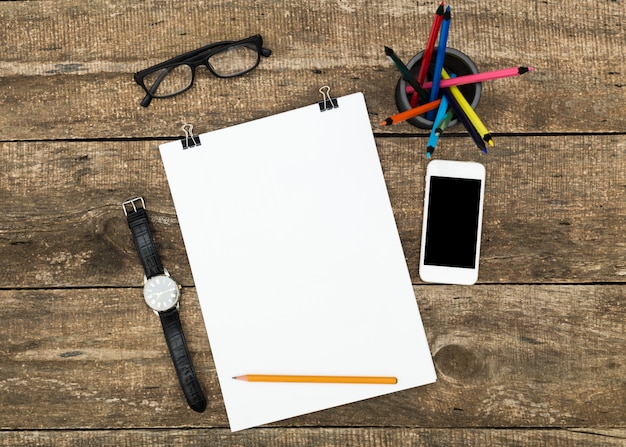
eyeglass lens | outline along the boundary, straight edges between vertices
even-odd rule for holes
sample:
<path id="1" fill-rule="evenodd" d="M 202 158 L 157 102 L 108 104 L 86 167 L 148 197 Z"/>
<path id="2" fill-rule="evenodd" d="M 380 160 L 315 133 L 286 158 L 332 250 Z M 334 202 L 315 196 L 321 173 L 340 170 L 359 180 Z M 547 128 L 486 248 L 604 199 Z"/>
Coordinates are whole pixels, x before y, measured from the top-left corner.
<path id="1" fill-rule="evenodd" d="M 231 47 L 223 51 L 216 53 L 209 57 L 208 62 L 211 68 L 218 76 L 229 77 L 240 75 L 254 68 L 259 63 L 259 54 L 257 48 L 254 46 L 240 45 L 242 46 Z"/>
<path id="2" fill-rule="evenodd" d="M 146 87 L 154 97 L 163 97 L 175 94 L 184 90 L 190 86 L 193 80 L 193 68 L 188 65 L 179 65 L 174 67 L 166 68 L 160 70 L 146 75 L 143 80 Z"/>
<path id="3" fill-rule="evenodd" d="M 222 51 L 210 55 L 206 61 L 216 75 L 223 77 L 231 77 L 241 75 L 255 68 L 259 62 L 259 53 L 256 45 L 240 45 L 226 48 Z M 191 86 L 193 79 L 193 72 L 194 68 L 190 65 L 184 64 L 172 67 L 164 68 L 160 70 L 147 74 L 143 79 L 144 84 L 152 96 L 156 98 L 170 96 L 179 93 Z"/>

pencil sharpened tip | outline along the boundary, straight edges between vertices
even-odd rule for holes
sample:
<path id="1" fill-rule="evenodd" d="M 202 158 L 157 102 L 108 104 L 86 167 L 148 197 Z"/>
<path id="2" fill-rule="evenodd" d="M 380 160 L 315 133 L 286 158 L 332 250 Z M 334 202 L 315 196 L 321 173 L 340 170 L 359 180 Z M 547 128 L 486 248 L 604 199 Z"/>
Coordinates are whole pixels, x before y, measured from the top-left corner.
<path id="1" fill-rule="evenodd" d="M 381 123 L 382 126 L 392 125 L 393 123 L 393 121 L 390 116 L 389 118 L 387 118 L 383 121 Z"/>

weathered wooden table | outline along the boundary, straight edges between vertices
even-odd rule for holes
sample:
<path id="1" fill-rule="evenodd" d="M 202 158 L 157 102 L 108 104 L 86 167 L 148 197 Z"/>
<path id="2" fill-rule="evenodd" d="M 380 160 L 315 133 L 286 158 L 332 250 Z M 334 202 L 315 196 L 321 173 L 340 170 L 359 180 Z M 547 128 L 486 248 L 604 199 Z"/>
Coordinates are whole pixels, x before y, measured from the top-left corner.
<path id="1" fill-rule="evenodd" d="M 478 110 L 497 142 L 487 157 L 480 154 L 460 126 L 447 131 L 434 157 L 482 162 L 488 169 L 479 285 L 468 287 L 421 284 L 418 275 L 427 133 L 405 124 L 381 128 L 380 121 L 396 111 L 393 95 L 398 72 L 384 56 L 383 46 L 390 46 L 406 61 L 423 48 L 437 3 L 430 1 L 188 1 L 0 1 L 0 195 L 0 445 L 159 445 L 280 446 L 621 446 L 626 445 L 626 250 L 626 57 L 625 1 L 469 1 L 454 3 L 449 45 L 470 55 L 482 72 L 522 64 L 536 67 L 534 74 L 486 83 Z M 193 123 L 197 132 L 210 131 L 319 101 L 318 88 L 327 83 L 338 96 L 358 91 L 364 92 L 405 253 L 438 374 L 438 383 L 233 434 L 229 428 L 188 263 L 157 146 L 180 135 L 182 122 Z M 197 371 L 210 402 L 202 415 L 188 409 L 178 386 L 158 321 L 141 299 L 142 271 L 119 203 L 136 194 L 148 200 L 155 234 L 165 266 L 186 286 L 180 313 Z M 274 53 L 247 76 L 223 81 L 200 71 L 191 92 L 141 108 L 142 90 L 133 82 L 132 73 L 188 50 L 220 40 L 243 38 L 259 32 Z"/>

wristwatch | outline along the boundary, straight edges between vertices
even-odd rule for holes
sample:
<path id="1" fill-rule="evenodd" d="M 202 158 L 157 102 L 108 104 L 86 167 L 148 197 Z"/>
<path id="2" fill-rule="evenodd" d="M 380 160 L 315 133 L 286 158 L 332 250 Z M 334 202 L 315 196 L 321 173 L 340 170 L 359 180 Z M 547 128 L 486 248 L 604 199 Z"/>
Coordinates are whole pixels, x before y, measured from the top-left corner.
<path id="1" fill-rule="evenodd" d="M 145 273 L 143 292 L 145 303 L 160 317 L 166 341 L 177 375 L 180 384 L 190 408 L 198 412 L 203 412 L 207 404 L 205 396 L 196 376 L 183 333 L 178 311 L 181 288 L 162 265 L 151 232 L 143 198 L 139 197 L 123 202 L 122 206 L 132 233 L 135 245 Z"/>

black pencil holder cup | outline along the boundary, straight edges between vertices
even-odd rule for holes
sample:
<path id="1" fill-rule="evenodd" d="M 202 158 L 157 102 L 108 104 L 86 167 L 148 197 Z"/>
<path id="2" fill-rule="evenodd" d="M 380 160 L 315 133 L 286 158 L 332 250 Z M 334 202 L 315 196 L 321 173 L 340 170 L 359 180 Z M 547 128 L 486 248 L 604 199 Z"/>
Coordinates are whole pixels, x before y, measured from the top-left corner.
<path id="1" fill-rule="evenodd" d="M 463 53 L 453 48 L 446 48 L 446 53 L 443 66 L 449 74 L 454 74 L 458 76 L 478 73 L 477 67 L 469 57 Z M 402 76 L 396 85 L 395 98 L 399 113 L 414 108 L 411 104 L 411 94 L 407 94 L 406 89 L 409 84 Z M 458 86 L 459 89 L 474 110 L 479 102 L 482 89 L 481 83 L 474 83 Z M 431 129 L 433 124 L 432 120 L 427 120 L 425 114 L 406 120 L 412 125 L 424 129 Z M 407 67 L 416 77 L 420 69 L 424 52 L 422 51 L 414 56 L 408 63 Z M 434 69 L 435 58 L 437 51 L 437 46 L 433 50 L 433 54 L 430 65 L 431 73 Z M 459 124 L 456 118 L 450 122 L 448 126 Z M 433 76 L 427 75 L 426 80 L 431 81 Z"/>

